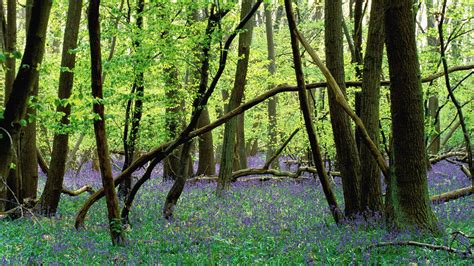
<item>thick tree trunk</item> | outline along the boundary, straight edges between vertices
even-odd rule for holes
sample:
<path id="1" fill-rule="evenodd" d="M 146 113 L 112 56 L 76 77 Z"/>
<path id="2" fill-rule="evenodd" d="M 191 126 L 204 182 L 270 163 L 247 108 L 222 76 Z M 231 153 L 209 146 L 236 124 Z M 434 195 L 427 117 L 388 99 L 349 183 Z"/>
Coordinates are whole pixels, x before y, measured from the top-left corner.
<path id="1" fill-rule="evenodd" d="M 91 79 L 92 95 L 96 100 L 93 105 L 93 112 L 98 115 L 98 119 L 94 119 L 94 128 L 96 139 L 97 150 L 100 163 L 100 168 L 103 186 L 106 198 L 107 207 L 110 232 L 113 245 L 124 245 L 125 243 L 119 212 L 118 198 L 115 189 L 111 166 L 106 134 L 105 123 L 104 106 L 102 102 L 103 97 L 102 82 L 102 66 L 100 40 L 100 33 L 99 10 L 100 0 L 92 0 L 89 2 L 88 17 L 88 25 L 90 42 L 91 58 Z"/>
<path id="2" fill-rule="evenodd" d="M 184 109 L 182 103 L 182 99 L 180 99 L 178 89 L 179 86 L 177 69 L 173 67 L 166 70 L 166 95 L 167 99 L 166 118 L 165 116 L 166 124 L 166 129 L 168 133 L 170 139 L 176 139 L 181 131 L 183 126 L 183 117 Z M 178 175 L 181 165 L 180 160 L 181 148 L 178 148 L 171 153 L 164 161 L 164 173 L 163 178 L 166 180 L 175 180 Z"/>
<path id="3" fill-rule="evenodd" d="M 212 132 L 204 134 L 199 138 L 199 161 L 196 175 L 206 175 L 208 176 L 215 175 L 215 167 L 214 148 L 213 141 Z M 206 106 L 202 111 L 200 118 L 199 117 L 198 127 L 202 127 L 210 124 L 209 112 Z M 206 83 L 207 86 L 207 80 Z"/>
<path id="4" fill-rule="evenodd" d="M 391 84 L 391 109 L 393 144 L 393 174 L 390 179 L 392 191 L 389 199 L 393 205 L 393 215 L 389 215 L 389 220 L 398 228 L 416 228 L 437 233 L 438 229 L 436 218 L 430 206 L 429 199 L 426 172 L 426 164 L 424 138 L 424 131 L 423 104 L 419 65 L 416 47 L 414 17 L 412 0 L 387 0 L 385 10 L 385 22 L 386 42 Z"/>
<path id="5" fill-rule="evenodd" d="M 368 133 L 375 145 L 379 146 L 379 111 L 380 89 L 380 80 L 382 69 L 382 62 L 384 42 L 384 28 L 383 24 L 384 18 L 383 12 L 384 8 L 384 0 L 373 0 L 372 2 L 366 51 L 364 62 L 362 91 L 361 100 L 361 110 L 360 117 L 365 126 Z M 380 168 L 366 145 L 360 145 L 361 179 L 361 207 L 362 211 L 381 212 L 383 209 L 381 187 L 381 183 Z"/>
<path id="6" fill-rule="evenodd" d="M 243 98 L 248 66 L 253 27 L 253 19 L 244 26 L 244 32 L 239 34 L 239 41 L 238 54 L 239 58 L 236 71 L 234 85 L 230 98 L 229 104 L 226 112 L 232 110 L 240 105 Z M 223 143 L 222 156 L 220 165 L 219 178 L 217 189 L 217 193 L 221 194 L 229 188 L 231 175 L 233 168 L 233 161 L 236 154 L 240 157 L 243 155 L 246 156 L 245 150 L 243 153 L 239 151 L 235 152 L 233 147 L 236 143 L 237 132 L 239 120 L 238 116 L 236 119 L 232 119 L 226 123 L 224 131 L 224 138 Z M 253 4 L 253 0 L 243 0 L 240 16 L 242 20 L 251 10 Z M 241 162 L 247 158 L 241 158 L 238 160 Z M 245 149 L 245 143 L 241 143 Z M 243 148 L 237 146 L 238 149 Z"/>
<path id="7" fill-rule="evenodd" d="M 350 216 L 360 211 L 360 191 L 359 187 L 361 178 L 359 157 L 354 136 L 348 116 L 338 104 L 334 92 L 330 90 L 328 91 L 331 121 L 338 160 L 342 176 L 345 206 L 345 211 L 346 215 Z M 326 63 L 327 67 L 334 77 L 340 88 L 345 93 L 343 49 L 342 34 L 342 4 L 341 0 L 326 0 L 325 9 L 325 33 Z"/>
<path id="8" fill-rule="evenodd" d="M 339 210 L 335 196 L 331 189 L 328 176 L 323 163 L 317 138 L 312 122 L 311 114 L 309 110 L 307 95 L 301 61 L 298 41 L 295 30 L 296 30 L 296 23 L 294 17 L 290 0 L 285 0 L 285 7 L 289 26 L 294 63 L 295 69 L 295 73 L 298 85 L 298 95 L 300 104 L 300 108 L 303 114 L 306 129 L 312 152 L 314 163 L 317 169 L 319 178 L 321 183 L 331 212 L 336 223 L 340 223 L 343 217 L 341 210 Z"/>
<path id="9" fill-rule="evenodd" d="M 20 68 L 13 84 L 11 93 L 8 99 L 2 120 L 0 119 L 0 180 L 0 209 L 3 209 L 4 200 L 6 196 L 5 180 L 11 167 L 13 155 L 18 152 L 17 148 L 13 144 L 17 143 L 21 127 L 21 120 L 25 118 L 28 97 L 37 81 L 38 77 L 39 67 L 43 58 L 46 39 L 46 31 L 52 2 L 47 0 L 35 0 L 32 9 L 31 20 L 37 22 L 30 26 L 28 30 L 25 49 L 21 64 L 23 66 L 29 66 Z"/>
<path id="10" fill-rule="evenodd" d="M 58 105 L 56 111 L 63 114 L 61 120 L 62 130 L 54 135 L 53 148 L 48 176 L 44 190 L 37 208 L 40 213 L 47 216 L 55 216 L 60 199 L 61 192 L 63 187 L 63 181 L 66 168 L 66 161 L 68 156 L 69 136 L 67 132 L 67 128 L 69 124 L 69 116 L 71 112 L 71 107 L 68 103 L 67 105 Z M 75 62 L 76 54 L 69 51 L 77 47 L 77 43 L 82 7 L 82 0 L 69 0 L 63 45 L 61 65 L 61 69 L 67 69 L 60 72 L 60 76 L 58 92 L 58 98 L 61 100 L 68 99 L 71 95 L 73 86 Z"/>
<path id="11" fill-rule="evenodd" d="M 267 106 L 268 114 L 268 133 L 267 152 L 266 156 L 267 160 L 273 156 L 276 152 L 277 134 L 277 97 L 275 96 L 268 100 Z M 268 68 L 270 75 L 274 75 L 276 71 L 275 48 L 273 35 L 272 14 L 271 7 L 269 4 L 265 4 L 265 21 L 267 45 L 267 57 L 269 61 Z M 274 160 L 270 167 L 277 169 L 279 168 L 278 160 Z M 269 86 L 273 88 L 274 84 L 271 84 Z"/>

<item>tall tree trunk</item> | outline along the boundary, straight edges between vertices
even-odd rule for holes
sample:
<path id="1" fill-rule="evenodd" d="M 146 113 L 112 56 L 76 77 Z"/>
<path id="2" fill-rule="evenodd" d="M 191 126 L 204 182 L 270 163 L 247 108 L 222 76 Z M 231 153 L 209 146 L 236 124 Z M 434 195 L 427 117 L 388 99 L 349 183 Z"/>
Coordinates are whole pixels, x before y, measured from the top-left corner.
<path id="1" fill-rule="evenodd" d="M 350 216 L 360 211 L 360 191 L 359 187 L 361 178 L 359 157 L 354 136 L 348 116 L 338 104 L 334 93 L 330 89 L 328 92 L 331 121 L 338 160 L 341 172 L 343 187 L 346 215 Z M 342 34 L 342 4 L 341 0 L 326 0 L 325 9 L 325 33 L 326 63 L 327 67 L 334 77 L 345 95 L 345 83 Z"/>
<path id="2" fill-rule="evenodd" d="M 19 166 L 20 175 L 16 178 L 21 178 L 19 189 L 18 201 L 23 202 L 24 198 L 36 199 L 37 194 L 38 176 L 38 167 L 36 141 L 36 108 L 27 107 L 26 116 L 28 123 L 26 127 L 22 129 L 20 140 L 19 149 L 20 159 Z M 33 0 L 27 0 L 25 10 L 25 30 L 28 31 L 28 27 L 30 23 Z M 32 97 L 38 97 L 39 83 L 37 79 L 31 94 Z"/>
<path id="3" fill-rule="evenodd" d="M 180 99 L 178 89 L 179 85 L 177 68 L 172 67 L 165 70 L 166 98 L 167 100 L 166 115 L 165 119 L 166 123 L 166 129 L 168 133 L 169 139 L 176 139 L 181 131 L 183 126 L 184 107 L 182 99 Z M 164 161 L 164 171 L 163 178 L 166 180 L 175 180 L 178 175 L 181 166 L 180 160 L 181 148 L 178 148 L 171 153 Z"/>
<path id="4" fill-rule="evenodd" d="M 317 169 L 319 178 L 321 183 L 331 212 L 336 223 L 340 223 L 343 217 L 341 210 L 339 210 L 335 196 L 332 191 L 329 183 L 329 179 L 322 160 L 317 137 L 312 122 L 311 114 L 309 110 L 306 88 L 300 55 L 299 46 L 295 30 L 296 30 L 296 24 L 293 13 L 291 0 L 285 0 L 285 7 L 289 26 L 295 71 L 295 73 L 298 85 L 298 92 L 300 107 L 303 114 L 306 129 L 312 152 L 312 157 Z"/>
<path id="5" fill-rule="evenodd" d="M 6 107 L 9 96 L 11 94 L 14 80 L 15 78 L 16 64 L 15 59 L 16 59 L 13 55 L 14 52 L 16 52 L 17 31 L 16 12 L 16 0 L 7 0 L 7 12 L 6 35 L 6 53 L 7 53 L 5 78 L 5 90 L 4 103 Z"/>
<path id="6" fill-rule="evenodd" d="M 366 51 L 364 62 L 362 88 L 360 117 L 365 126 L 370 137 L 377 146 L 379 145 L 379 111 L 380 89 L 380 83 L 382 68 L 382 62 L 384 42 L 384 17 L 383 13 L 384 9 L 384 0 L 373 0 L 371 6 L 369 29 Z M 378 212 L 382 212 L 383 208 L 382 200 L 380 168 L 366 145 L 360 145 L 361 179 L 361 208 L 363 211 Z"/>
<path id="7" fill-rule="evenodd" d="M 416 227 L 425 230 L 434 232 L 438 231 L 436 218 L 431 208 L 429 200 L 426 172 L 424 134 L 423 104 L 419 65 L 416 47 L 415 28 L 413 9 L 413 0 L 386 0 L 385 13 L 385 23 L 386 43 L 389 66 L 391 87 L 390 91 L 393 144 L 393 174 L 390 179 L 392 188 L 390 200 L 393 204 L 393 215 L 389 216 L 390 221 L 399 228 L 412 228 Z"/>
<path id="8" fill-rule="evenodd" d="M 241 104 L 244 92 L 248 66 L 253 27 L 253 19 L 244 26 L 244 32 L 239 34 L 239 41 L 238 54 L 239 58 L 236 71 L 234 85 L 226 112 L 234 109 Z M 237 117 L 228 121 L 225 125 L 223 145 L 217 189 L 217 193 L 221 194 L 228 189 L 231 180 L 231 176 L 233 168 L 233 160 L 236 154 L 234 148 L 238 131 L 239 118 Z M 253 0 L 243 0 L 240 15 L 241 20 L 248 14 L 253 4 Z M 238 153 L 239 157 L 243 155 L 246 156 L 245 150 L 242 154 L 239 149 Z M 239 161 L 242 162 L 245 158 L 240 158 Z M 245 147 L 245 142 L 241 144 Z"/>
<path id="9" fill-rule="evenodd" d="M 32 9 L 31 20 L 36 22 L 29 27 L 24 54 L 22 59 L 21 66 L 26 66 L 19 69 L 18 73 L 13 83 L 12 90 L 7 102 L 3 117 L 0 121 L 0 130 L 1 134 L 0 143 L 0 180 L 0 209 L 4 208 L 4 202 L 6 193 L 5 180 L 11 166 L 13 155 L 18 153 L 17 147 L 13 144 L 18 143 L 22 120 L 25 116 L 28 97 L 32 91 L 34 86 L 38 79 L 39 67 L 43 58 L 46 38 L 46 33 L 52 2 L 47 0 L 35 0 Z"/>
<path id="10" fill-rule="evenodd" d="M 94 119 L 94 128 L 96 139 L 97 150 L 100 163 L 100 168 L 103 186 L 106 198 L 107 207 L 110 232 L 113 245 L 124 245 L 125 243 L 119 212 L 118 198 L 115 189 L 111 166 L 106 134 L 105 123 L 104 106 L 101 100 L 103 99 L 102 78 L 102 65 L 100 41 L 100 31 L 99 12 L 100 0 L 90 0 L 88 12 L 88 25 L 90 42 L 91 60 L 91 78 L 92 96 L 99 100 L 94 102 L 93 107 L 93 112 L 98 115 L 98 119 Z"/>
<path id="11" fill-rule="evenodd" d="M 438 113 L 439 103 L 438 94 L 435 90 L 432 95 L 429 96 L 428 103 L 428 115 L 432 127 L 434 132 L 429 133 L 431 137 L 427 140 L 430 145 L 428 147 L 428 153 L 432 154 L 436 154 L 439 152 L 441 144 L 440 137 L 440 114 Z M 428 0 L 424 2 L 426 3 L 427 20 L 428 28 L 427 26 L 428 33 L 431 29 L 435 29 L 435 17 L 433 5 L 433 0 Z M 439 49 L 437 49 L 439 41 L 435 36 L 428 35 L 428 44 L 431 49 L 430 50 L 435 53 Z M 436 64 L 434 61 L 438 61 L 433 59 L 431 63 Z"/>
<path id="12" fill-rule="evenodd" d="M 55 134 L 53 142 L 53 148 L 48 176 L 44 190 L 39 203 L 37 207 L 40 213 L 47 216 L 51 216 L 55 215 L 60 199 L 68 154 L 69 140 L 69 134 L 67 128 L 69 124 L 69 118 L 71 111 L 71 104 L 63 105 L 61 104 L 57 106 L 56 112 L 63 113 L 61 120 L 61 130 Z M 59 100 L 69 99 L 71 95 L 74 81 L 74 73 L 76 54 L 69 51 L 76 48 L 82 9 L 82 0 L 69 0 L 63 46 L 61 64 L 61 69 L 65 69 L 60 72 L 58 95 Z"/>
<path id="13" fill-rule="evenodd" d="M 123 172 L 131 164 L 134 159 L 137 141 L 139 136 L 139 130 L 143 107 L 144 85 L 144 72 L 142 71 L 141 60 L 138 59 L 136 63 L 136 68 L 132 91 L 135 95 L 128 100 L 127 109 L 127 115 L 125 123 L 124 136 L 124 144 L 125 158 L 122 170 Z M 139 32 L 143 29 L 143 22 L 144 0 L 137 0 L 136 15 L 136 26 Z M 132 177 L 130 176 L 121 183 L 119 189 L 119 195 L 124 198 L 130 191 L 132 183 Z M 140 36 L 141 36 L 140 32 L 134 36 L 133 45 L 136 54 L 139 48 L 140 50 L 141 43 Z M 132 101 L 134 102 L 133 107 L 130 132 L 128 132 L 128 125 L 130 124 L 129 117 L 129 112 Z"/>
<path id="14" fill-rule="evenodd" d="M 363 6 L 364 0 L 355 0 L 354 11 L 353 15 L 354 23 L 353 39 L 354 47 L 354 56 L 351 61 L 351 63 L 356 64 L 355 70 L 357 79 L 360 80 L 363 78 L 363 71 L 361 68 L 364 63 L 363 60 L 362 48 L 363 24 Z M 362 92 L 356 91 L 355 94 L 355 109 L 356 113 L 360 118 L 361 114 L 362 96 Z M 355 131 L 355 135 L 356 143 L 357 147 L 360 148 L 360 137 L 358 131 Z"/>
<path id="15" fill-rule="evenodd" d="M 268 124 L 268 135 L 267 152 L 266 156 L 267 160 L 273 156 L 276 152 L 277 134 L 277 96 L 273 96 L 275 97 L 270 98 L 267 104 L 268 116 L 269 123 Z M 273 33 L 272 13 L 271 6 L 265 2 L 265 21 L 267 45 L 267 57 L 269 61 L 268 69 L 270 76 L 274 75 L 276 71 L 275 48 Z M 271 165 L 271 168 L 278 169 L 279 167 L 278 159 L 275 159 Z M 274 86 L 274 84 L 270 84 L 270 88 Z"/>

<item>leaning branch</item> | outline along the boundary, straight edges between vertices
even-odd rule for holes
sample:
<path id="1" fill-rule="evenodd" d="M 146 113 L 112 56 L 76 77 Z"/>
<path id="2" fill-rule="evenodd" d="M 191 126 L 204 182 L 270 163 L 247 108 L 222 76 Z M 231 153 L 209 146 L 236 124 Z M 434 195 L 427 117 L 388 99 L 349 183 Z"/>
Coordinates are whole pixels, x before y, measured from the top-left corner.
<path id="1" fill-rule="evenodd" d="M 281 153 L 286 147 L 293 138 L 299 131 L 301 129 L 297 128 L 288 138 L 275 153 L 271 158 L 267 160 L 263 167 L 263 169 L 269 169 L 269 168 L 272 163 Z"/>

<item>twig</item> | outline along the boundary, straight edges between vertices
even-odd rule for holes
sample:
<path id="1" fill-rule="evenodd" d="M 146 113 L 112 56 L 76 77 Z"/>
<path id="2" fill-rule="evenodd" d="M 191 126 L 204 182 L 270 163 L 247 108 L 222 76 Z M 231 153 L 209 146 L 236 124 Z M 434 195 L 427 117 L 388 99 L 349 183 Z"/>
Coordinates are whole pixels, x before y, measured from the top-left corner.
<path id="1" fill-rule="evenodd" d="M 288 138 L 282 145 L 275 153 L 270 159 L 269 158 L 265 164 L 264 163 L 263 169 L 269 169 L 269 168 L 272 163 L 281 153 L 289 143 L 292 139 L 299 131 L 301 129 L 297 128 Z"/>
<path id="2" fill-rule="evenodd" d="M 446 251 L 450 253 L 454 253 L 462 256 L 463 257 L 472 258 L 470 259 L 474 258 L 473 256 L 468 256 L 472 253 L 471 252 L 470 250 L 463 251 L 446 246 L 436 245 L 425 243 L 413 241 L 401 241 L 397 242 L 382 242 L 375 244 L 370 245 L 368 248 L 382 247 L 387 246 L 412 246 L 424 248 L 434 250 L 439 250 Z"/>

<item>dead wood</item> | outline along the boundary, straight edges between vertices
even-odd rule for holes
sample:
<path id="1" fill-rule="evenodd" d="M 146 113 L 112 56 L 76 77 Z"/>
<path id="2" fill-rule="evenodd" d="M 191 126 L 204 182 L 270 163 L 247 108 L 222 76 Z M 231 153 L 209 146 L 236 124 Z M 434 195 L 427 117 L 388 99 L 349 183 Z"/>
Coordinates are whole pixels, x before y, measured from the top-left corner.
<path id="1" fill-rule="evenodd" d="M 431 197 L 431 200 L 432 204 L 438 204 L 443 203 L 471 195 L 474 193 L 474 186 L 469 186 L 471 187 L 467 187 L 452 191 Z"/>
<path id="2" fill-rule="evenodd" d="M 441 161 L 451 157 L 460 156 L 465 156 L 466 154 L 466 152 L 450 152 L 436 156 L 431 156 L 430 161 L 431 164 L 435 164 Z"/>
<path id="3" fill-rule="evenodd" d="M 465 251 L 460 250 L 456 249 L 446 246 L 436 245 L 425 243 L 413 241 L 401 241 L 397 242 L 382 242 L 375 244 L 370 245 L 368 248 L 382 247 L 387 246 L 412 246 L 424 248 L 432 250 L 439 250 L 460 255 L 463 257 L 474 258 L 472 255 L 472 252 L 469 248 Z"/>
<path id="4" fill-rule="evenodd" d="M 87 185 L 84 186 L 76 190 L 69 190 L 65 188 L 62 189 L 62 193 L 67 195 L 70 196 L 77 196 L 82 194 L 86 192 L 87 192 L 90 194 L 96 193 L 95 192 L 92 187 L 93 186 Z"/>

